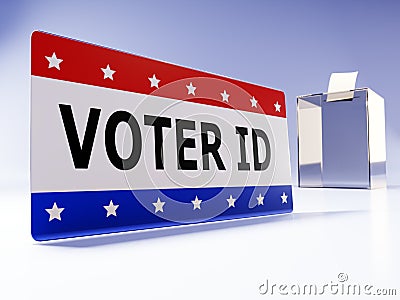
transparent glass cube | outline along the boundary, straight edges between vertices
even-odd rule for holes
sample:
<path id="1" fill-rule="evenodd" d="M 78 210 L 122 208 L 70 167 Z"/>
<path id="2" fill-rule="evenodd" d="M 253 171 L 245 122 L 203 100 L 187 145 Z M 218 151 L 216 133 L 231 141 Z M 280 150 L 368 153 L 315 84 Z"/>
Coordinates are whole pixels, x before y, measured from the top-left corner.
<path id="1" fill-rule="evenodd" d="M 298 146 L 298 183 L 300 187 L 327 187 L 372 189 L 386 186 L 386 156 L 384 99 L 367 87 L 346 92 L 313 94 L 297 97 Z"/>

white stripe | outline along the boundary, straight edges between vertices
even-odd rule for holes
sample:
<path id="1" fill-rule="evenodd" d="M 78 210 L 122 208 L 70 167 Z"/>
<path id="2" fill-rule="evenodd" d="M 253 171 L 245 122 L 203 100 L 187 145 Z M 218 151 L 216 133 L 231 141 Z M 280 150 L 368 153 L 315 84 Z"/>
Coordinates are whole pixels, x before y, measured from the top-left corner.
<path id="1" fill-rule="evenodd" d="M 260 185 L 291 185 L 286 118 L 282 118 L 206 105 L 109 89 L 98 87 L 32 76 L 31 137 L 31 192 L 62 191 L 114 190 L 193 187 L 247 186 Z M 134 168 L 125 172 L 117 169 L 109 162 L 104 145 L 104 132 L 106 123 L 110 115 L 117 110 L 123 110 L 131 112 L 140 124 L 143 143 L 140 161 Z M 185 137 L 193 137 L 196 141 L 196 149 L 185 149 L 186 159 L 197 159 L 200 170 L 194 171 L 177 170 L 175 129 L 164 128 L 164 171 L 155 169 L 153 127 L 143 125 L 143 114 L 171 117 L 173 127 L 176 118 L 187 119 L 196 121 L 196 131 L 184 130 Z M 58 106 L 59 103 L 71 104 L 81 143 L 82 141 L 90 107 L 102 108 L 101 114 L 88 170 L 75 170 Z M 251 171 L 237 171 L 237 164 L 240 160 L 239 137 L 235 132 L 235 126 L 250 127 L 263 129 L 271 139 L 272 153 L 271 165 L 265 172 L 254 171 L 252 162 L 251 131 L 246 139 L 247 159 L 250 163 Z M 217 124 L 222 133 L 222 145 L 219 151 L 227 171 L 216 170 L 214 159 L 210 155 L 210 170 L 202 170 L 200 131 L 200 121 Z M 129 136 L 130 131 L 121 125 L 117 131 L 116 143 L 122 153 L 129 150 L 132 144 L 129 138 L 122 148 L 124 136 Z M 264 157 L 265 149 L 261 147 L 260 158 Z"/>

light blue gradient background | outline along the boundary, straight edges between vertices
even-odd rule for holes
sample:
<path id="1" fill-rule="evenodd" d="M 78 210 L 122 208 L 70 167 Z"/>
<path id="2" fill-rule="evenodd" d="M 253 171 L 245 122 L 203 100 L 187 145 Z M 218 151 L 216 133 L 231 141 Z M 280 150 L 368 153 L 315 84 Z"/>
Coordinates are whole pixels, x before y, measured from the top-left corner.
<path id="1" fill-rule="evenodd" d="M 287 98 L 290 146 L 293 182 L 296 182 L 297 149 L 296 140 L 296 95 L 326 91 L 330 72 L 359 71 L 358 87 L 370 87 L 385 98 L 386 111 L 387 165 L 388 184 L 400 185 L 400 84 L 399 80 L 400 62 L 400 1 L 226 1 L 155 1 L 2 1 L 0 5 L 0 128 L 1 144 L 0 148 L 1 188 L 28 188 L 29 176 L 29 120 L 30 86 L 30 34 L 37 29 L 130 52 L 283 90 Z"/>

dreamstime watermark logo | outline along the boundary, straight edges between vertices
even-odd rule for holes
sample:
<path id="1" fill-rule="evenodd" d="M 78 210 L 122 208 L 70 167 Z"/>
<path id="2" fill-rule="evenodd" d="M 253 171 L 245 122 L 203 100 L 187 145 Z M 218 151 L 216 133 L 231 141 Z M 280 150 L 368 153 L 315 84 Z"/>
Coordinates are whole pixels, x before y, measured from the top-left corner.
<path id="1" fill-rule="evenodd" d="M 222 214 L 232 206 L 227 204 L 228 199 L 235 200 L 242 195 L 246 186 L 258 186 L 261 181 L 262 187 L 256 191 L 265 195 L 272 183 L 276 169 L 276 143 L 273 129 L 268 118 L 255 117 L 253 113 L 242 109 L 240 105 L 245 101 L 259 113 L 266 114 L 261 106 L 253 96 L 240 86 L 225 80 L 208 77 L 194 77 L 173 81 L 161 86 L 149 94 L 132 101 L 131 114 L 119 143 L 119 149 L 123 156 L 122 165 L 127 185 L 138 202 L 150 212 L 163 219 L 183 224 L 206 221 Z M 185 201 L 179 200 L 171 190 L 188 188 L 199 189 L 208 187 L 222 187 L 203 199 L 197 195 L 193 195 Z M 259 205 L 255 188 L 248 197 L 248 207 L 253 208 Z M 157 190 L 157 195 L 150 201 L 147 189 Z M 140 115 L 144 115 L 144 126 L 139 125 L 137 120 Z M 199 99 L 213 105 L 194 105 Z M 137 163 L 141 169 L 140 174 L 131 166 Z M 232 187 L 236 188 L 233 196 L 226 190 Z M 170 101 L 178 94 L 182 101 Z M 241 102 L 228 100 L 229 96 L 234 99 L 245 99 Z M 200 205 L 208 206 L 206 210 L 200 210 Z M 221 113 L 221 106 L 225 108 L 225 112 Z M 143 149 L 154 149 L 153 153 Z M 142 161 L 138 161 L 143 150 Z"/>
<path id="2" fill-rule="evenodd" d="M 295 283 L 273 282 L 266 278 L 266 281 L 259 285 L 259 293 L 262 295 L 280 295 L 284 296 L 301 295 L 312 296 L 327 295 L 360 296 L 396 296 L 398 292 L 396 288 L 385 288 L 377 287 L 371 284 L 367 284 L 358 282 L 351 282 L 347 273 L 339 273 L 336 280 L 332 280 L 328 283 L 323 284 L 309 283 Z"/>

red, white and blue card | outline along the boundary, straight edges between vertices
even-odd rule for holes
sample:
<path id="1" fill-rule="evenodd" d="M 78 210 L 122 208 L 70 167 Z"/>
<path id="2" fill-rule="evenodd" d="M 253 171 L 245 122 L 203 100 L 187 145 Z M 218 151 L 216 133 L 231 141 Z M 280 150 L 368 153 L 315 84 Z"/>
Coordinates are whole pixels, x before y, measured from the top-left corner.
<path id="1" fill-rule="evenodd" d="M 284 92 L 107 48 L 37 31 L 32 34 L 31 47 L 31 192 L 32 236 L 37 240 L 44 240 L 208 222 L 286 213 L 293 211 L 286 112 Z"/>

